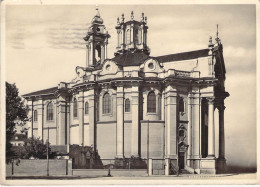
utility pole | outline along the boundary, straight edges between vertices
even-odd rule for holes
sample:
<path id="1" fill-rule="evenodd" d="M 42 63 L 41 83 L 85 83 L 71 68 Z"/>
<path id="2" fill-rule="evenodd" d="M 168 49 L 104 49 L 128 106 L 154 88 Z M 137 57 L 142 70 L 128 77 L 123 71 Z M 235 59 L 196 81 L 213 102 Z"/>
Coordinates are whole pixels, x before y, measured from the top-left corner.
<path id="1" fill-rule="evenodd" d="M 49 176 L 49 126 L 48 128 L 48 132 L 47 145 L 47 176 Z"/>

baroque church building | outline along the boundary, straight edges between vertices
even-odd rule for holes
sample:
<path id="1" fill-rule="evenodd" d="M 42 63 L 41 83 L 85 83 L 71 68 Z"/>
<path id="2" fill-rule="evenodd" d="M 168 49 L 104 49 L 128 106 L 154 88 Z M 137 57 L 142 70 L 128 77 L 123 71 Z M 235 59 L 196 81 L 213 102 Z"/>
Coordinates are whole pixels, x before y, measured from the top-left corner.
<path id="1" fill-rule="evenodd" d="M 156 159 L 165 159 L 165 170 L 167 175 L 171 165 L 192 170 L 198 173 L 212 173 L 221 172 L 225 165 L 224 104 L 224 99 L 230 95 L 225 90 L 225 66 L 223 56 L 223 47 L 217 33 L 214 43 L 210 37 L 207 47 L 199 50 L 161 56 L 150 56 L 150 51 L 147 45 L 147 35 L 148 29 L 146 17 L 142 14 L 140 21 L 135 20 L 132 11 L 130 20 L 126 22 L 123 14 L 121 19 L 117 18 L 117 46 L 113 58 L 107 58 L 107 46 L 110 37 L 98 10 L 94 17 L 84 39 L 86 43 L 86 67 L 76 67 L 76 78 L 69 82 L 61 82 L 55 87 L 22 95 L 28 102 L 32 119 L 29 125 L 28 136 L 47 140 L 49 130 L 49 140 L 51 145 L 68 147 L 73 144 L 87 146 L 91 146 L 98 151 L 101 159 L 130 158 L 131 156 Z M 214 123 L 214 119 L 218 118 L 218 124 Z"/>

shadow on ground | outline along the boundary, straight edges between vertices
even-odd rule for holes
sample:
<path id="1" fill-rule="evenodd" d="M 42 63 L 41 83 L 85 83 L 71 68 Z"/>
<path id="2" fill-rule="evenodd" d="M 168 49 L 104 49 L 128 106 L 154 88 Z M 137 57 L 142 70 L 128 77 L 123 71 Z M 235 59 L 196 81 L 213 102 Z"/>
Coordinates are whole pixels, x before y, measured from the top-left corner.
<path id="1" fill-rule="evenodd" d="M 9 176 L 5 178 L 7 179 L 5 180 L 15 180 L 36 179 L 40 179 L 57 180 L 69 180 L 80 179 L 89 178 L 93 178 L 108 177 L 106 176 Z"/>
<path id="2" fill-rule="evenodd" d="M 257 168 L 256 167 L 252 167 L 240 166 L 228 165 L 226 169 L 226 173 L 238 173 L 236 174 L 241 173 L 255 173 L 257 172 Z"/>

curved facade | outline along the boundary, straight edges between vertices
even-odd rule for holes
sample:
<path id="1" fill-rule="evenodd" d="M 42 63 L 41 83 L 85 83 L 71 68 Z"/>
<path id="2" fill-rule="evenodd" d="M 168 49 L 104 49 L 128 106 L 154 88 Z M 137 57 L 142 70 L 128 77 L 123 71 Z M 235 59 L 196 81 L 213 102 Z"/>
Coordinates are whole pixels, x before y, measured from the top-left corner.
<path id="1" fill-rule="evenodd" d="M 96 149 L 103 160 L 135 156 L 147 159 L 147 150 L 149 150 L 149 158 L 158 159 L 166 159 L 166 168 L 171 164 L 190 169 L 198 173 L 214 173 L 224 167 L 225 163 L 224 116 L 224 99 L 229 95 L 225 90 L 224 84 L 225 80 L 225 68 L 223 56 L 223 47 L 217 35 L 214 45 L 210 37 L 208 47 L 200 50 L 155 57 L 151 56 L 147 42 L 147 34 L 148 30 L 147 19 L 143 14 L 141 21 L 134 20 L 133 11 L 131 15 L 131 20 L 125 22 L 124 14 L 118 21 L 116 26 L 117 34 L 117 46 L 114 57 L 110 59 L 107 56 L 107 47 L 110 36 L 106 30 L 103 20 L 97 10 L 85 38 L 86 44 L 86 67 L 76 67 L 76 77 L 70 82 L 61 82 L 59 86 L 23 95 L 29 101 L 30 113 L 34 120 L 30 123 L 29 136 L 39 137 L 46 141 L 47 131 L 49 127 L 50 141 L 51 145 L 70 145 L 74 144 L 92 146 Z M 214 118 L 219 118 L 217 125 Z"/>

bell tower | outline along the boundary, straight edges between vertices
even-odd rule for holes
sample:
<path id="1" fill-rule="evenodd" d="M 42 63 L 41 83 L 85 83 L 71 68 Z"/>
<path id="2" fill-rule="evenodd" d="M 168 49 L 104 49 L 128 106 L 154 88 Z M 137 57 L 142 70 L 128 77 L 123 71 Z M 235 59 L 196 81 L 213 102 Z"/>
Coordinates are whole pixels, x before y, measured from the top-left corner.
<path id="1" fill-rule="evenodd" d="M 141 20 L 139 21 L 134 20 L 134 14 L 132 10 L 131 15 L 131 20 L 125 22 L 124 14 L 122 14 L 121 21 L 120 20 L 118 16 L 117 21 L 117 26 L 115 27 L 117 31 L 118 36 L 117 37 L 117 44 L 115 56 L 122 54 L 128 51 L 132 51 L 133 52 L 137 51 L 139 52 L 143 52 L 149 55 L 150 51 L 147 45 L 147 32 L 148 28 L 147 23 L 147 17 L 144 17 L 144 13 L 142 13 L 141 18 Z"/>
<path id="2" fill-rule="evenodd" d="M 110 38 L 110 36 L 106 30 L 106 28 L 104 24 L 103 25 L 103 20 L 100 15 L 98 8 L 96 8 L 96 14 L 92 20 L 91 25 L 88 30 L 86 37 L 83 38 L 86 42 L 86 66 L 89 67 L 94 67 L 104 62 L 104 61 L 107 57 L 107 50 L 108 38 Z"/>

